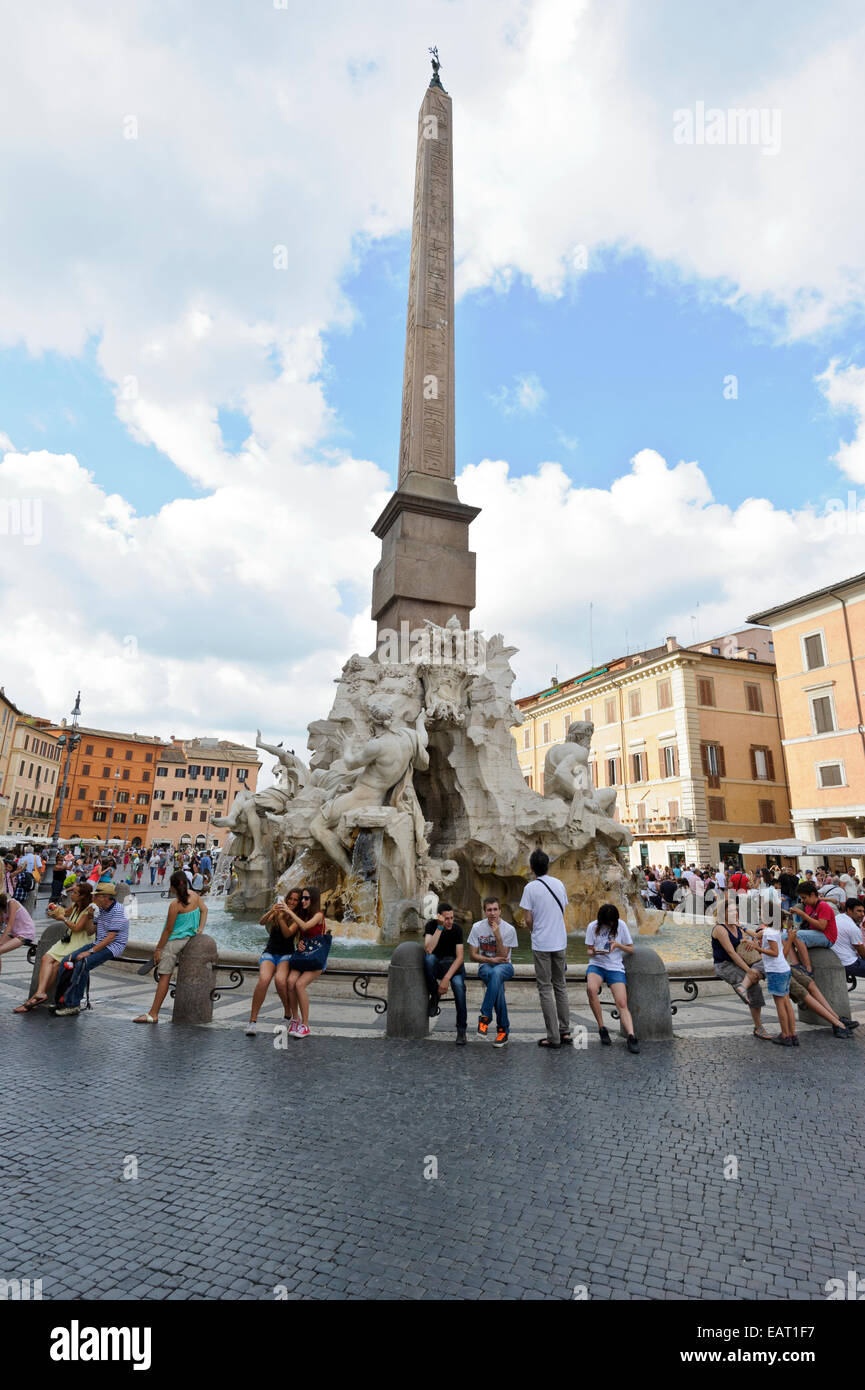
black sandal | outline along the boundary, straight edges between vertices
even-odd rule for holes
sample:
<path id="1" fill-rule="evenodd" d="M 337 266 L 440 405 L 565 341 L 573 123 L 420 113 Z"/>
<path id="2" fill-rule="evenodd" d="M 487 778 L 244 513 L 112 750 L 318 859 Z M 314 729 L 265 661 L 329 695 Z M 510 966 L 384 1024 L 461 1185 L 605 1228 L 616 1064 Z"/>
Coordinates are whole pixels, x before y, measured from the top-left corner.
<path id="1" fill-rule="evenodd" d="M 560 1043 L 563 1045 L 572 1044 L 572 1034 L 568 1031 L 560 1034 Z"/>
<path id="2" fill-rule="evenodd" d="M 557 1049 L 561 1046 L 561 1043 L 552 1043 L 546 1038 L 538 1040 L 537 1046 L 544 1048 Z"/>

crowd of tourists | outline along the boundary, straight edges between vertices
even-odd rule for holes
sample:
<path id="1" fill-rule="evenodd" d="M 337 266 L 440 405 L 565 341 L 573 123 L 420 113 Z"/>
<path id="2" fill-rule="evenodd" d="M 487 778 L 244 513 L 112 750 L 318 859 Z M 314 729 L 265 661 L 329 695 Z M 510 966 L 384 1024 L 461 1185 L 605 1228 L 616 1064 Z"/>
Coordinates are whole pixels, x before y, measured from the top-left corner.
<path id="1" fill-rule="evenodd" d="M 865 977 L 865 887 L 854 876 L 809 870 L 802 876 L 774 865 L 750 875 L 737 868 L 693 866 L 645 870 L 645 905 L 702 913 L 710 927 L 713 970 L 750 1010 L 754 1037 L 788 1047 L 799 1047 L 793 1003 L 806 1007 L 831 1025 L 835 1038 L 850 1040 L 858 1023 L 834 1010 L 815 982 L 813 954 L 826 949 L 835 953 L 848 977 Z M 57 1016 L 77 1014 L 87 993 L 91 971 L 123 954 L 129 937 L 129 919 L 117 898 L 119 862 L 107 855 L 72 854 L 63 855 L 62 896 L 47 907 L 48 916 L 63 927 L 62 936 L 42 955 L 36 989 L 14 1012 L 27 1013 L 50 1001 Z M 430 1017 L 438 1014 L 449 991 L 455 1005 L 457 1046 L 467 1043 L 466 949 L 484 988 L 476 1034 L 502 1049 L 511 1035 L 505 987 L 515 974 L 511 953 L 519 945 L 515 926 L 503 919 L 501 900 L 492 894 L 483 900 L 483 917 L 464 935 L 451 904 L 439 901 L 436 916 L 425 923 L 423 965 Z M 272 983 L 282 1004 L 288 1037 L 309 1038 L 310 986 L 325 972 L 332 940 L 317 887 L 309 885 L 279 897 L 260 919 L 268 934 L 261 956 L 246 1033 L 254 1037 L 261 1008 Z M 531 877 L 519 902 L 530 938 L 535 978 L 545 1030 L 537 1045 L 553 1050 L 572 1042 L 567 982 L 566 885 L 549 873 L 549 856 L 537 849 L 530 858 Z M 151 963 L 157 982 L 153 1003 L 134 1022 L 156 1024 L 173 974 L 189 941 L 205 928 L 212 861 L 209 853 L 187 855 L 156 850 L 138 855 L 137 873 L 147 864 L 160 883 L 170 869 L 170 908 Z M 628 1004 L 625 960 L 635 950 L 631 933 L 614 903 L 604 903 L 585 931 L 587 1000 L 603 1046 L 613 1041 L 604 1023 L 600 997 L 604 984 L 610 989 L 630 1053 L 640 1050 Z M 27 849 L 21 856 L 6 858 L 4 891 L 0 895 L 0 956 L 36 939 L 29 902 L 40 866 L 38 853 Z M 780 1032 L 773 1036 L 763 1022 L 764 984 L 775 1005 Z"/>

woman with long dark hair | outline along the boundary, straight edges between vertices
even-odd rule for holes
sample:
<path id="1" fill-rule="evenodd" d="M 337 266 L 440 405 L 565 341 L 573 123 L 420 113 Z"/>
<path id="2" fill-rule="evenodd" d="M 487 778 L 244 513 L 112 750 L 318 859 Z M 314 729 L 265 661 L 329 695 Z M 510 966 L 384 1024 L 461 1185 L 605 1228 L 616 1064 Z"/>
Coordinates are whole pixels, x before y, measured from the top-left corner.
<path id="1" fill-rule="evenodd" d="M 610 1046 L 610 1036 L 604 1022 L 599 996 L 602 985 L 606 983 L 611 990 L 622 1023 L 625 1029 L 628 1051 L 638 1053 L 640 1049 L 634 1031 L 632 1017 L 627 1006 L 626 978 L 623 953 L 632 954 L 634 949 L 631 935 L 626 923 L 622 922 L 617 907 L 611 903 L 599 907 L 596 920 L 588 925 L 585 938 L 589 962 L 586 975 L 586 982 L 589 1004 L 599 1028 L 600 1042 Z"/>
<path id="2" fill-rule="evenodd" d="M 310 1036 L 308 988 L 310 984 L 324 972 L 332 938 L 326 930 L 326 917 L 320 906 L 320 892 L 315 886 L 302 889 L 300 906 L 297 913 L 286 907 L 287 917 L 298 926 L 298 946 L 291 958 L 287 986 L 291 1019 L 288 1033 L 297 1038 Z"/>
<path id="3" fill-rule="evenodd" d="M 158 1022 L 159 1011 L 168 991 L 171 975 L 183 950 L 191 938 L 201 932 L 205 926 L 208 910 L 206 903 L 191 888 L 184 872 L 174 872 L 170 880 L 170 887 L 176 899 L 169 908 L 166 923 L 153 956 L 158 978 L 154 1001 L 149 1012 L 136 1017 L 133 1021 L 142 1024 L 154 1024 Z"/>
<path id="4" fill-rule="evenodd" d="M 287 982 L 294 945 L 292 940 L 300 929 L 288 914 L 297 912 L 301 905 L 301 889 L 294 889 L 289 892 L 284 901 L 277 900 L 260 920 L 260 925 L 269 927 L 270 933 L 259 963 L 259 978 L 252 998 L 250 1017 L 246 1030 L 247 1036 L 255 1036 L 257 1029 L 257 1018 L 271 982 L 275 977 L 275 987 L 283 1004 L 285 1018 L 290 1016 Z"/>

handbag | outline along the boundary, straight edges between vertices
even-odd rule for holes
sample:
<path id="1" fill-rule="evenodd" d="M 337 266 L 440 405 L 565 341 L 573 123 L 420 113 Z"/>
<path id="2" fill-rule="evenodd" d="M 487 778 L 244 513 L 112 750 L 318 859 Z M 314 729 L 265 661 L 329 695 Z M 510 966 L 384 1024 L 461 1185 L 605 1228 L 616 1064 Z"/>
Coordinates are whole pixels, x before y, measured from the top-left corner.
<path id="1" fill-rule="evenodd" d="M 307 970 L 325 970 L 333 939 L 332 933 L 327 932 L 310 939 L 308 943 L 303 943 L 297 951 L 293 952 L 289 960 L 289 968 Z"/>

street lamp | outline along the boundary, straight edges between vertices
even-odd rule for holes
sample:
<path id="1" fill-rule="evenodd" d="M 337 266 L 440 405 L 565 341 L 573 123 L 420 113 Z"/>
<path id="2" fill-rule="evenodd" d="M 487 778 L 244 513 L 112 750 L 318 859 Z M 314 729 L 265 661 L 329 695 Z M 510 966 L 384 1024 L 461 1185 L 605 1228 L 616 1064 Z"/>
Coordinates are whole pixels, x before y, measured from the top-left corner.
<path id="1" fill-rule="evenodd" d="M 80 716 L 80 691 L 78 691 L 72 713 L 72 723 L 68 730 L 58 738 L 58 746 L 65 746 L 66 752 L 63 774 L 58 800 L 52 838 L 47 857 L 48 872 L 52 872 L 58 858 L 60 827 L 67 789 L 72 753 L 81 741 L 81 734 L 76 730 Z"/>
<path id="2" fill-rule="evenodd" d="M 113 812 L 117 789 L 117 784 L 120 779 L 120 769 L 116 768 L 114 776 L 114 785 L 112 791 L 112 795 L 111 804 L 109 812 L 108 823 L 106 834 L 106 848 L 107 848 L 113 820 Z"/>

